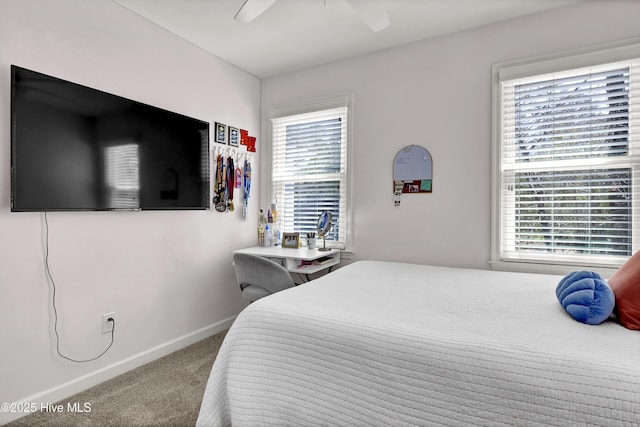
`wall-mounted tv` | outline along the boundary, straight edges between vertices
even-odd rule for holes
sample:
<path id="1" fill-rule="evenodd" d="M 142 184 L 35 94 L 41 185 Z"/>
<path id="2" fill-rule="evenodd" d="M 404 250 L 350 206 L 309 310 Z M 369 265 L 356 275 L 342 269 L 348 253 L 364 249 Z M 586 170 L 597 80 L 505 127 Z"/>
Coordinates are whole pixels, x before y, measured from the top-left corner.
<path id="1" fill-rule="evenodd" d="M 20 67 L 11 65 L 11 208 L 12 212 L 37 211 L 67 211 L 208 209 L 210 185 L 209 170 L 209 123 Z"/>

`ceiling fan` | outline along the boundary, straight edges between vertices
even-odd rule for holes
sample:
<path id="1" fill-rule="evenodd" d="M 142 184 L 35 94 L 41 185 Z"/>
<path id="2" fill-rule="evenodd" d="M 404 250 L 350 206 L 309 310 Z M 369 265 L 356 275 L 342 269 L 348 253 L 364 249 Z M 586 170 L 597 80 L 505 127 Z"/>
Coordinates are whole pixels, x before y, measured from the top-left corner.
<path id="1" fill-rule="evenodd" d="M 359 17 L 363 21 L 367 24 L 372 31 L 377 32 L 386 28 L 390 25 L 390 21 L 387 12 L 382 4 L 380 0 L 345 0 Z M 245 0 L 243 4 L 233 18 L 239 22 L 248 23 L 252 21 L 274 4 L 278 0 Z"/>

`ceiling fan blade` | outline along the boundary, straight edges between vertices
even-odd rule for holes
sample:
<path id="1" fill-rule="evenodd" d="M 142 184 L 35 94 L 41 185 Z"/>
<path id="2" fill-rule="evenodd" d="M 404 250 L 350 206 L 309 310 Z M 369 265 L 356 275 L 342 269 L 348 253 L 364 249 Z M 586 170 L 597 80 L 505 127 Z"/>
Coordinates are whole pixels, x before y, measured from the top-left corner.
<path id="1" fill-rule="evenodd" d="M 347 2 L 359 17 L 369 26 L 372 31 L 377 32 L 386 28 L 391 24 L 386 10 L 380 0 L 346 0 Z"/>
<path id="2" fill-rule="evenodd" d="M 238 11 L 234 17 L 234 19 L 240 22 L 244 23 L 248 23 L 252 21 L 256 18 L 272 5 L 277 0 L 245 0 L 245 1 Z"/>

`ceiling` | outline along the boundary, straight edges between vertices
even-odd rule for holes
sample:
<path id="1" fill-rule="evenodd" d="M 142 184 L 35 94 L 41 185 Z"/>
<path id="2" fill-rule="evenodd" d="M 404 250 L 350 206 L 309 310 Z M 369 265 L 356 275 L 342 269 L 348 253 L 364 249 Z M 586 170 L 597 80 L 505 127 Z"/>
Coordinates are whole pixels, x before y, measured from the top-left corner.
<path id="1" fill-rule="evenodd" d="M 279 0 L 250 23 L 242 23 L 233 19 L 245 0 L 112 0 L 222 59 L 260 78 L 265 78 L 419 40 L 490 24 L 586 0 L 370 0 L 380 2 L 387 11 L 391 25 L 383 30 L 374 33 L 354 11 L 346 0 Z"/>

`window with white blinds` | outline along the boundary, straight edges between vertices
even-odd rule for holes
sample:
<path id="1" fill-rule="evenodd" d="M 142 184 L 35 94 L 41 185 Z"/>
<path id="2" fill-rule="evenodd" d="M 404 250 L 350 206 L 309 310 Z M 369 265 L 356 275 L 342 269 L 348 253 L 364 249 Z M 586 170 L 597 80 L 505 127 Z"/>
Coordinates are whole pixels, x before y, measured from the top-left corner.
<path id="1" fill-rule="evenodd" d="M 500 261 L 518 261 L 555 264 L 617 266 L 640 248 L 639 221 L 637 206 L 640 193 L 640 134 L 640 62 L 632 60 L 547 74 L 499 80 L 499 128 L 499 253 Z"/>
<path id="2" fill-rule="evenodd" d="M 348 194 L 347 169 L 347 133 L 348 108 L 346 106 L 272 118 L 272 168 L 271 173 L 273 196 L 278 208 L 278 222 L 282 232 L 299 232 L 303 236 L 308 232 L 316 232 L 318 218 L 321 212 L 330 211 L 333 217 L 331 233 L 326 238 L 328 246 L 345 248 L 347 241 L 347 198 Z"/>

